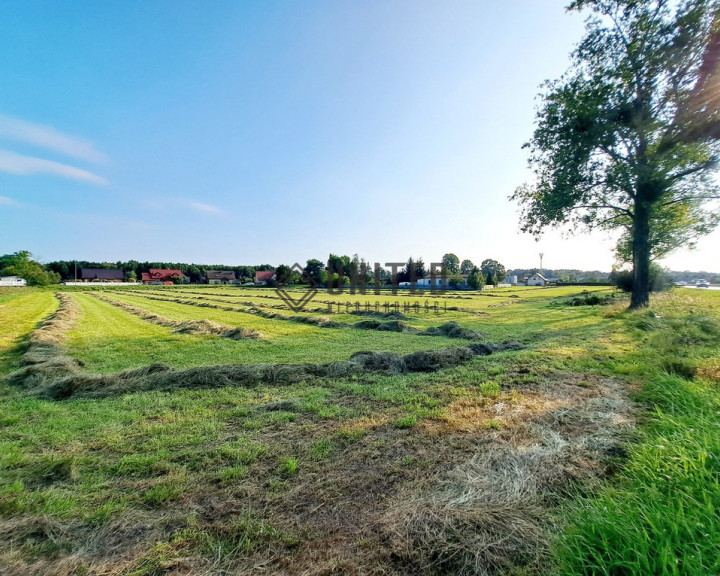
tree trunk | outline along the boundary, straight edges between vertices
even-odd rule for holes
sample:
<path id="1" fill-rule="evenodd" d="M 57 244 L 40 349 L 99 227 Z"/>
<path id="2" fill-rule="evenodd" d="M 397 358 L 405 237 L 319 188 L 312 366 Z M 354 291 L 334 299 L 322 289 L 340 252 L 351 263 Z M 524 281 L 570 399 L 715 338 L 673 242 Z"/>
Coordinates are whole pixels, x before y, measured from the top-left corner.
<path id="1" fill-rule="evenodd" d="M 633 222 L 633 285 L 630 309 L 637 309 L 649 306 L 650 278 L 650 212 L 648 204 L 642 201 L 636 201 Z"/>

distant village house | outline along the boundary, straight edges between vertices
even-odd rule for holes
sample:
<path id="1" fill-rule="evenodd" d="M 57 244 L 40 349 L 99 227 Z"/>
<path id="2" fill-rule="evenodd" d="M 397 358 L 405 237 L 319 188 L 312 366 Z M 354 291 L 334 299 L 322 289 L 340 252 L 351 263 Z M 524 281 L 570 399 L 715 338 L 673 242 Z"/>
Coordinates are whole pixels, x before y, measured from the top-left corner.
<path id="1" fill-rule="evenodd" d="M 229 284 L 236 283 L 237 279 L 236 275 L 234 271 L 229 271 L 207 270 L 207 279 L 209 284 L 216 285 L 225 285 Z"/>
<path id="2" fill-rule="evenodd" d="M 257 271 L 255 275 L 255 285 L 267 285 L 272 282 L 276 281 L 276 276 L 275 272 L 271 271 Z"/>
<path id="3" fill-rule="evenodd" d="M 123 270 L 119 269 L 86 268 L 81 268 L 81 275 L 80 279 L 84 282 L 122 282 L 124 279 L 124 274 Z"/>
<path id="4" fill-rule="evenodd" d="M 27 285 L 26 280 L 17 276 L 8 276 L 4 277 L 0 277 L 0 286 L 8 286 L 23 287 Z"/>
<path id="5" fill-rule="evenodd" d="M 539 273 L 535 273 L 528 278 L 526 284 L 528 286 L 547 286 L 548 281 L 543 275 Z"/>
<path id="6" fill-rule="evenodd" d="M 146 273 L 142 273 L 142 282 L 146 284 L 173 284 L 173 278 L 184 277 L 183 273 L 179 270 L 167 269 L 151 269 Z"/>

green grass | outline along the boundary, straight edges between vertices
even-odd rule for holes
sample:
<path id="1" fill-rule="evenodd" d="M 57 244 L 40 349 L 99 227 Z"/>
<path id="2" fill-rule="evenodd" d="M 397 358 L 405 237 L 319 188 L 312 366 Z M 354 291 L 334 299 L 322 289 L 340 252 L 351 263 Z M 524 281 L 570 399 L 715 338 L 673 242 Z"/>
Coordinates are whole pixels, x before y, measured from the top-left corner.
<path id="1" fill-rule="evenodd" d="M 613 477 L 573 486 L 578 494 L 546 509 L 563 529 L 552 548 L 553 556 L 536 574 L 717 574 L 720 539 L 720 391 L 712 377 L 720 341 L 720 294 L 683 291 L 653 298 L 652 312 L 622 313 L 623 305 L 571 307 L 555 303 L 581 291 L 573 287 L 553 289 L 503 289 L 487 294 L 464 294 L 447 302 L 462 309 L 440 314 L 408 313 L 410 325 L 422 328 L 455 320 L 495 341 L 519 339 L 528 349 L 479 357 L 450 370 L 399 375 L 369 374 L 354 378 L 303 382 L 295 385 L 171 390 L 52 401 L 0 381 L 0 532 L 0 565 L 11 566 L 7 574 L 42 573 L 42 563 L 56 563 L 58 574 L 94 573 L 107 558 L 98 542 L 111 542 L 126 556 L 120 574 L 241 572 L 286 561 L 306 571 L 337 573 L 347 566 L 394 575 L 403 568 L 402 549 L 390 549 L 387 534 L 357 528 L 390 522 L 388 513 L 433 490 L 452 469 L 498 438 L 508 440 L 518 435 L 518 422 L 509 417 L 518 406 L 529 406 L 559 382 L 574 381 L 571 396 L 593 393 L 600 378 L 615 378 L 636 392 L 638 428 L 616 456 Z M 92 372 L 107 373 L 161 361 L 175 367 L 264 362 L 322 362 L 345 359 L 358 350 L 412 351 L 467 344 L 460 340 L 350 329 L 326 329 L 239 313 L 149 300 L 142 293 L 187 294 L 196 291 L 220 299 L 251 300 L 261 306 L 275 305 L 273 290 L 192 287 L 112 291 L 106 295 L 176 320 L 203 319 L 261 330 L 263 339 L 234 341 L 218 337 L 174 334 L 79 290 L 71 290 L 83 313 L 63 345 Z M 30 290 L 0 295 L 0 378 L 18 366 L 21 351 L 16 347 L 58 304 L 51 291 Z M 323 299 L 375 302 L 376 296 L 319 296 Z M 137 541 L 120 539 L 129 525 L 140 534 Z M 344 322 L 358 321 L 357 315 L 332 315 Z M 410 299 L 403 293 L 378 299 Z"/>
<path id="2" fill-rule="evenodd" d="M 570 520 L 557 544 L 558 572 L 565 575 L 680 575 L 697 576 L 720 573 L 720 393 L 716 382 L 692 379 L 693 369 L 680 376 L 666 368 L 681 362 L 686 368 L 717 354 L 720 344 L 720 322 L 715 308 L 708 310 L 709 315 L 698 315 L 695 310 L 683 309 L 682 301 L 665 298 L 662 316 L 654 312 L 640 312 L 629 316 L 628 321 L 644 334 L 645 344 L 634 358 L 646 377 L 636 399 L 646 408 L 637 442 L 629 445 L 628 460 L 615 480 L 599 492 L 580 497 L 566 509 Z"/>

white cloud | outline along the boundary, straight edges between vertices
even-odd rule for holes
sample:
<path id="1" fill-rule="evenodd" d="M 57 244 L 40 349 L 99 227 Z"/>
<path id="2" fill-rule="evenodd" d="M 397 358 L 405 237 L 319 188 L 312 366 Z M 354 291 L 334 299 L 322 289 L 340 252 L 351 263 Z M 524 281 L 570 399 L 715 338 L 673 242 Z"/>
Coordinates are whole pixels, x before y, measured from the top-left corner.
<path id="1" fill-rule="evenodd" d="M 0 196 L 0 205 L 13 206 L 17 206 L 18 204 L 16 201 L 11 198 L 4 196 Z"/>
<path id="2" fill-rule="evenodd" d="M 217 207 L 207 204 L 195 201 L 186 200 L 186 205 L 193 209 L 197 211 L 206 213 L 211 214 L 219 214 L 223 211 Z"/>
<path id="3" fill-rule="evenodd" d="M 94 145 L 90 142 L 64 134 L 51 126 L 35 124 L 21 120 L 8 117 L 0 116 L 0 139 L 6 139 L 28 143 L 40 147 L 58 152 L 64 155 L 94 163 L 104 163 L 108 160 L 105 155 L 95 149 Z"/>
<path id="4" fill-rule="evenodd" d="M 57 162 L 29 156 L 25 156 L 6 150 L 0 149 L 0 171 L 21 175 L 44 174 L 49 174 L 101 185 L 108 184 L 105 179 L 89 171 Z"/>

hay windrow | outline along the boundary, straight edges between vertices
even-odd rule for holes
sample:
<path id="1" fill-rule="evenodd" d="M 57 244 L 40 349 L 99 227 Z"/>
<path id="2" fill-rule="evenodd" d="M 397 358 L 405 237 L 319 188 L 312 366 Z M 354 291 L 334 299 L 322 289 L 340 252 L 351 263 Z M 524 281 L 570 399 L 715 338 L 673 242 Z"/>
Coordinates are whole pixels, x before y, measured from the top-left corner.
<path id="1" fill-rule="evenodd" d="M 432 327 L 422 330 L 414 328 L 404 321 L 408 317 L 400 312 L 393 311 L 385 313 L 371 310 L 360 310 L 350 311 L 349 314 L 372 317 L 373 318 L 354 323 L 347 323 L 333 320 L 325 316 L 295 315 L 287 315 L 271 310 L 267 310 L 250 301 L 233 301 L 217 299 L 205 296 L 198 296 L 191 300 L 144 294 L 140 297 L 152 300 L 170 302 L 190 306 L 214 308 L 226 311 L 233 311 L 253 314 L 268 319 L 293 322 L 311 325 L 323 328 L 352 328 L 366 330 L 386 331 L 424 336 L 437 336 L 475 341 L 482 341 L 486 336 L 480 332 L 464 328 L 454 321 L 448 322 L 438 327 Z M 217 302 L 240 304 L 243 308 L 226 306 L 212 303 Z M 284 307 L 275 305 L 274 309 Z M 107 300 L 115 305 L 115 301 Z M 263 298 L 271 298 L 269 295 Z"/>
<path id="2" fill-rule="evenodd" d="M 172 369 L 162 365 L 157 365 L 112 375 L 96 375 L 82 372 L 77 369 L 56 374 L 45 372 L 40 366 L 37 371 L 38 380 L 35 384 L 42 384 L 42 394 L 55 399 L 63 399 L 76 395 L 98 397 L 147 390 L 166 390 L 182 388 L 211 388 L 229 386 L 256 387 L 263 384 L 288 385 L 319 379 L 354 377 L 373 372 L 383 372 L 389 374 L 399 374 L 413 372 L 429 372 L 457 366 L 472 359 L 478 355 L 486 355 L 491 348 L 479 348 L 461 347 L 426 351 L 402 355 L 387 351 L 371 351 L 354 353 L 347 361 L 312 364 L 259 364 L 208 366 L 185 369 Z"/>
<path id="3" fill-rule="evenodd" d="M 480 340 L 484 339 L 484 335 L 479 332 L 461 327 L 460 324 L 454 321 L 450 321 L 438 327 L 431 327 L 419 333 L 419 335 L 436 336 L 443 336 L 451 338 L 458 338 L 470 340 Z"/>
<path id="4" fill-rule="evenodd" d="M 45 383 L 50 375 L 55 376 L 61 376 L 81 370 L 81 364 L 69 356 L 63 345 L 69 331 L 74 328 L 82 314 L 81 308 L 70 295 L 62 293 L 55 293 L 61 304 L 56 312 L 49 316 L 31 334 L 25 347 L 21 362 L 23 367 L 8 375 L 8 380 L 11 384 L 31 387 Z"/>
<path id="5" fill-rule="evenodd" d="M 175 321 L 139 307 L 97 294 L 93 294 L 94 297 L 124 310 L 143 319 L 148 322 L 170 328 L 176 333 L 181 334 L 206 335 L 216 335 L 236 340 L 247 339 L 260 339 L 260 334 L 257 330 L 240 327 L 235 328 L 217 323 L 206 319 L 202 320 Z"/>

